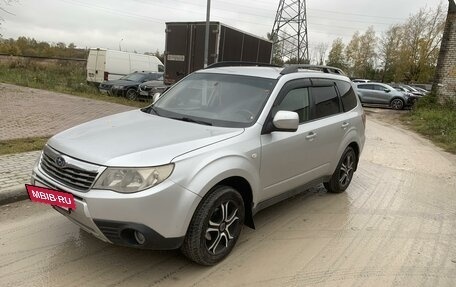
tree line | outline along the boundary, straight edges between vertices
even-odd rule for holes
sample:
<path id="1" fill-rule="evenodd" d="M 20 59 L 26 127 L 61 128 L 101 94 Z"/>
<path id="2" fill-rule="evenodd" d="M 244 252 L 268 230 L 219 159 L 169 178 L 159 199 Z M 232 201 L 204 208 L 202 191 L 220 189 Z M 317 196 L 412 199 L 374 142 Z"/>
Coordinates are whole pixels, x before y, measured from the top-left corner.
<path id="1" fill-rule="evenodd" d="M 443 4 L 441 3 L 433 9 L 422 8 L 416 13 L 412 15 L 403 23 L 390 26 L 387 30 L 378 36 L 371 25 L 364 33 L 355 32 L 348 44 L 344 43 L 341 37 L 335 39 L 332 43 L 327 59 L 326 64 L 344 69 L 351 77 L 364 78 L 385 82 L 426 83 L 432 82 L 436 66 L 445 23 L 446 14 Z"/>
<path id="2" fill-rule="evenodd" d="M 16 56 L 32 56 L 56 58 L 76 58 L 85 59 L 88 57 L 89 49 L 85 48 L 77 48 L 74 43 L 66 44 L 62 42 L 50 43 L 43 41 L 38 41 L 32 38 L 22 36 L 15 39 L 4 39 L 0 38 L 0 54 L 6 54 Z M 159 58 L 163 62 L 164 58 L 164 54 L 158 50 L 154 52 L 146 52 L 145 55 L 153 55 Z M 134 53 L 138 53 L 135 50 Z"/>
<path id="3" fill-rule="evenodd" d="M 62 42 L 54 43 L 50 43 L 42 41 L 38 41 L 32 38 L 24 37 L 19 37 L 16 39 L 0 39 L 0 53 L 17 56 L 33 56 L 48 57 L 71 58 L 87 58 L 88 54 L 88 49 L 83 49 L 77 48 L 74 43 L 66 44 Z"/>

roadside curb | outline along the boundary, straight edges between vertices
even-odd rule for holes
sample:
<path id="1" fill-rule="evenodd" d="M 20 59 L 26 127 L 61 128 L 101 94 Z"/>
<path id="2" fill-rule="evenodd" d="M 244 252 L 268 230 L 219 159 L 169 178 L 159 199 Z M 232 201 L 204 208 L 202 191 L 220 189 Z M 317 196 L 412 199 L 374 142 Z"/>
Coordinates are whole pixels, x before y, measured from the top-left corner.
<path id="1" fill-rule="evenodd" d="M 24 184 L 20 184 L 22 185 L 17 185 L 13 187 L 8 188 L 4 190 L 0 190 L 0 205 L 3 205 L 27 199 L 29 198 Z"/>

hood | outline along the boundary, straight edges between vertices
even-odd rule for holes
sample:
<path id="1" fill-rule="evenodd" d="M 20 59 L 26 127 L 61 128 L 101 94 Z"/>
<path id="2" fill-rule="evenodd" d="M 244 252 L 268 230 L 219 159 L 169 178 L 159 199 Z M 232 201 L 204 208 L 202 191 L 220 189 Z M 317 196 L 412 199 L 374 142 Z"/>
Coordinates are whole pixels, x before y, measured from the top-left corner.
<path id="1" fill-rule="evenodd" d="M 106 117 L 83 124 L 57 134 L 49 140 L 48 145 L 58 151 L 71 157 L 99 165 L 112 166 L 152 166 L 161 165 L 171 162 L 175 157 L 191 151 L 241 134 L 245 130 L 241 128 L 214 127 L 171 119 L 145 113 L 139 110 L 135 110 Z"/>
<path id="2" fill-rule="evenodd" d="M 155 80 L 153 81 L 148 81 L 141 84 L 141 86 L 146 86 L 150 87 L 157 86 L 164 86 L 164 82 L 162 81 Z"/>
<path id="3" fill-rule="evenodd" d="M 120 80 L 120 79 L 118 80 L 114 80 L 103 82 L 102 85 L 106 85 L 110 86 L 114 85 L 127 86 L 137 85 L 141 83 L 138 82 L 125 80 Z"/>

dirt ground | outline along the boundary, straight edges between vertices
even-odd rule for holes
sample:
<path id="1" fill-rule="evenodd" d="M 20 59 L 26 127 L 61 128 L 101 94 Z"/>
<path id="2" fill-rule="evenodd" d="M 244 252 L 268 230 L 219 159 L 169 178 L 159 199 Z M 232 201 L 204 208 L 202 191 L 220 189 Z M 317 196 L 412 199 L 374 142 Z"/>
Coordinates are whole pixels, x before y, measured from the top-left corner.
<path id="1" fill-rule="evenodd" d="M 176 251 L 146 251 L 113 246 L 99 241 L 81 230 L 59 214 L 45 206 L 27 201 L 0 207 L 0 280 L 3 286 L 456 286 L 456 161 L 454 156 L 442 151 L 423 138 L 384 119 L 390 116 L 391 110 L 368 109 L 367 139 L 358 170 L 348 191 L 339 195 L 329 194 L 320 186 L 306 191 L 299 195 L 260 212 L 256 217 L 257 230 L 245 228 L 237 245 L 229 257 L 215 267 L 204 267 L 191 263 Z"/>

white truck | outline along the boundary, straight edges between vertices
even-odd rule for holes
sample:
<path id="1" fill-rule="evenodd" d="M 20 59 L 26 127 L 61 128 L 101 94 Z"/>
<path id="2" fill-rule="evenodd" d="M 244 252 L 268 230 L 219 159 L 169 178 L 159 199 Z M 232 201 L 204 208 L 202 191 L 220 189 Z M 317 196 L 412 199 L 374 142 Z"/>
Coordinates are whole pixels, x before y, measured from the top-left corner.
<path id="1" fill-rule="evenodd" d="M 98 85 L 104 81 L 113 80 L 117 80 L 123 76 L 137 71 L 158 72 L 164 72 L 164 64 L 155 56 L 111 50 L 100 48 L 90 48 L 89 55 L 87 61 L 87 82 Z"/>

